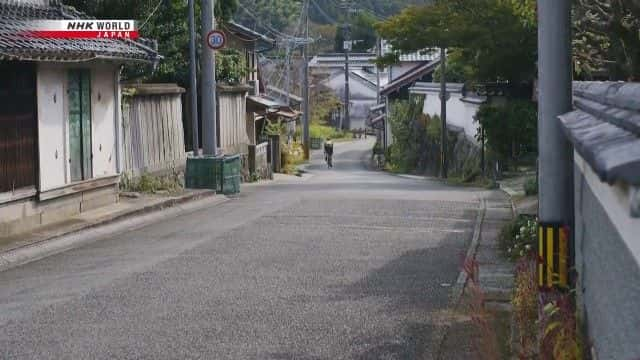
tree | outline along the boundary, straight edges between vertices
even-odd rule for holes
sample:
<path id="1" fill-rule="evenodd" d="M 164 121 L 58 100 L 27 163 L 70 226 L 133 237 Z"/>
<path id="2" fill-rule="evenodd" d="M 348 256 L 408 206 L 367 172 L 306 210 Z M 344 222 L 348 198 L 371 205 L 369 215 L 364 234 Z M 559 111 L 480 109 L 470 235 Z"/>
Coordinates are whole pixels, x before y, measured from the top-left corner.
<path id="1" fill-rule="evenodd" d="M 354 41 L 352 49 L 353 52 L 365 52 L 374 47 L 376 43 L 377 38 L 374 26 L 376 22 L 376 18 L 368 12 L 360 12 L 351 22 L 351 39 Z M 335 41 L 335 46 L 334 50 L 337 52 L 343 52 L 344 33 L 341 28 L 336 32 Z"/>
<path id="2" fill-rule="evenodd" d="M 605 70 L 611 80 L 640 80 L 640 0 L 576 0 L 574 11 L 574 61 L 577 74 L 588 77 L 592 77 Z"/>
<path id="3" fill-rule="evenodd" d="M 246 24 L 254 24 L 253 27 L 261 30 L 267 32 L 274 30 L 279 31 L 283 31 L 294 28 L 301 14 L 302 0 L 243 0 L 243 6 L 246 10 L 242 9 L 236 13 L 236 19 L 240 22 Z"/>
<path id="4" fill-rule="evenodd" d="M 537 27 L 530 17 L 530 3 L 517 0 L 438 0 L 432 4 L 410 7 L 393 17 L 376 25 L 380 34 L 391 42 L 395 50 L 406 52 L 418 51 L 422 49 L 444 47 L 459 52 L 460 61 L 473 68 L 474 81 L 481 82 L 505 81 L 514 84 L 531 83 L 535 77 L 536 69 Z M 382 61 L 393 61 L 393 55 Z"/>
<path id="5" fill-rule="evenodd" d="M 176 82 L 185 87 L 188 83 L 188 63 L 189 59 L 188 46 L 188 13 L 187 2 L 183 0 L 164 0 L 160 2 L 153 2 L 138 0 L 70 0 L 65 3 L 75 7 L 79 10 L 101 19 L 132 19 L 140 21 L 142 36 L 158 40 L 158 51 L 164 58 L 158 65 L 156 70 L 152 75 L 146 68 L 139 66 L 129 66 L 124 76 L 130 78 L 138 78 L 142 77 L 149 81 Z M 216 14 L 219 21 L 228 20 L 237 9 L 237 0 L 216 0 Z M 200 2 L 196 0 L 196 19 L 199 19 L 200 9 Z M 200 22 L 196 21 L 197 28 L 200 29 Z"/>

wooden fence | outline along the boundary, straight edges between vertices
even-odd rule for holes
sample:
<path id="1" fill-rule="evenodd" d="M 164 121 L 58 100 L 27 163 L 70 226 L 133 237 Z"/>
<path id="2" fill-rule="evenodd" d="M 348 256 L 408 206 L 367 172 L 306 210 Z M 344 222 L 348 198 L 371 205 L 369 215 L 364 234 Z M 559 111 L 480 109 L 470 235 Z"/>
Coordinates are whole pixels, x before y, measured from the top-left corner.
<path id="1" fill-rule="evenodd" d="M 186 161 L 181 94 L 186 91 L 174 84 L 138 84 L 123 86 L 122 114 L 123 118 L 123 143 L 124 171 L 131 176 L 135 177 L 145 173 L 161 173 L 183 168 Z"/>

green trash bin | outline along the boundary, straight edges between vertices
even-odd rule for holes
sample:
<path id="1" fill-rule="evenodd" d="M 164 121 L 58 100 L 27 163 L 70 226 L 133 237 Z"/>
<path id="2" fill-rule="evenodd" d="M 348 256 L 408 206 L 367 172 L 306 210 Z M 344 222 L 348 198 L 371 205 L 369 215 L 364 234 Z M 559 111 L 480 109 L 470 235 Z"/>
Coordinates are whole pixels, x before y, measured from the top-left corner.
<path id="1" fill-rule="evenodd" d="M 311 149 L 317 150 L 322 148 L 323 139 L 321 138 L 311 138 Z"/>
<path id="2" fill-rule="evenodd" d="M 232 156 L 226 156 L 220 160 L 220 164 L 221 166 L 220 171 L 221 177 L 220 181 L 221 189 L 218 191 L 226 195 L 232 194 L 236 194 L 240 192 L 241 174 L 241 159 L 240 155 L 234 155 Z"/>
<path id="3" fill-rule="evenodd" d="M 200 156 L 196 157 L 191 157 L 187 158 L 185 174 L 185 184 L 186 188 L 195 189 L 207 189 L 219 191 L 219 183 L 221 158 L 213 156 Z"/>

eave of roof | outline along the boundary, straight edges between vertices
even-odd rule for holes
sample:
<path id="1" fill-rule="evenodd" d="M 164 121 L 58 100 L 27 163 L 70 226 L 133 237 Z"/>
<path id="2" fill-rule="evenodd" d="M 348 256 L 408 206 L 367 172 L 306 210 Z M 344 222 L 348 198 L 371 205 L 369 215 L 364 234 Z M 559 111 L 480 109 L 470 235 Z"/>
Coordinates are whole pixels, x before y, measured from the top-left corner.
<path id="1" fill-rule="evenodd" d="M 267 91 L 270 92 L 277 94 L 280 97 L 286 97 L 287 95 L 286 91 L 276 87 L 272 85 L 268 85 L 267 87 Z M 291 100 L 296 103 L 302 103 L 303 101 L 302 97 L 300 97 L 294 94 L 290 93 L 288 95 L 290 99 Z"/>
<path id="2" fill-rule="evenodd" d="M 560 116 L 561 125 L 566 135 L 573 145 L 576 151 L 584 158 L 601 180 L 610 184 L 621 182 L 636 186 L 640 186 L 640 84 L 634 83 L 592 82 L 575 82 L 574 87 L 574 111 Z"/>
<path id="3" fill-rule="evenodd" d="M 271 50 L 276 46 L 276 40 L 272 39 L 265 35 L 255 31 L 243 25 L 233 21 L 229 21 L 222 25 L 226 30 L 230 32 L 242 40 L 255 43 L 256 47 L 256 51 L 262 52 Z"/>
<path id="4" fill-rule="evenodd" d="M 437 59 L 428 63 L 419 65 L 410 70 L 382 88 L 381 93 L 382 96 L 386 96 L 392 93 L 397 91 L 403 87 L 408 85 L 418 80 L 428 74 L 434 72 L 437 67 L 440 63 L 440 59 Z"/>
<path id="5" fill-rule="evenodd" d="M 49 5 L 1 0 L 0 2 L 0 60 L 46 61 L 67 62 L 80 62 L 94 60 L 101 60 L 131 62 L 158 62 L 162 57 L 142 39 L 135 41 L 127 39 L 56 39 L 34 38 L 24 36 L 18 34 L 26 29 L 26 21 L 42 19 L 93 19 L 90 16 L 53 0 L 49 1 Z"/>

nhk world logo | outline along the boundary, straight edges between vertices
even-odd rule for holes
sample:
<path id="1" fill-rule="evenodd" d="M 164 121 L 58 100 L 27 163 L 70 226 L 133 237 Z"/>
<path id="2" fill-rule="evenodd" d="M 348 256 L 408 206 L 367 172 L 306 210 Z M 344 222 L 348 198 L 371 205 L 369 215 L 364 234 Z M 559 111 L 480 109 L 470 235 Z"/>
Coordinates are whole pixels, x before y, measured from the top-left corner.
<path id="1" fill-rule="evenodd" d="M 30 21 L 25 24 L 25 31 L 23 35 L 42 38 L 69 39 L 93 39 L 108 38 L 135 39 L 139 37 L 139 33 L 133 20 L 42 20 Z"/>

